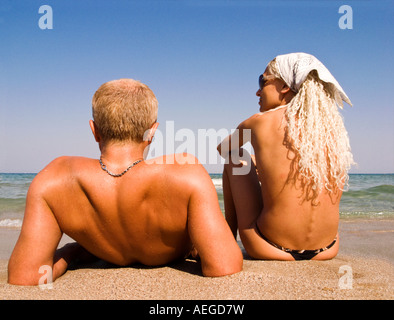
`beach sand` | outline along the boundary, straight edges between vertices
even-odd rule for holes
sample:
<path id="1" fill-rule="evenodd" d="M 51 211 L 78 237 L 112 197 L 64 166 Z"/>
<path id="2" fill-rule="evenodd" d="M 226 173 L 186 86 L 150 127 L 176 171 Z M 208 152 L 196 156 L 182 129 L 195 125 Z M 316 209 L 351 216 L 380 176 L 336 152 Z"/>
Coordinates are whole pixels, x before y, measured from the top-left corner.
<path id="1" fill-rule="evenodd" d="M 206 278 L 202 276 L 199 263 L 192 260 L 181 261 L 164 267 L 149 268 L 139 265 L 131 267 L 118 268 L 101 261 L 73 269 L 54 282 L 52 289 L 42 289 L 38 287 L 21 287 L 7 284 L 7 262 L 20 230 L 10 229 L 0 230 L 0 299 L 10 300 L 29 299 L 62 300 L 89 300 L 93 299 L 108 300 L 244 300 L 277 300 L 288 299 L 319 300 L 346 300 L 350 299 L 363 300 L 392 300 L 394 296 L 394 254 L 393 245 L 394 219 L 375 219 L 371 220 L 355 219 L 342 219 L 340 223 L 340 252 L 336 258 L 328 261 L 308 261 L 288 262 L 251 260 L 244 252 L 244 268 L 242 272 L 233 275 L 217 278 Z M 70 240 L 65 237 L 60 245 Z"/>

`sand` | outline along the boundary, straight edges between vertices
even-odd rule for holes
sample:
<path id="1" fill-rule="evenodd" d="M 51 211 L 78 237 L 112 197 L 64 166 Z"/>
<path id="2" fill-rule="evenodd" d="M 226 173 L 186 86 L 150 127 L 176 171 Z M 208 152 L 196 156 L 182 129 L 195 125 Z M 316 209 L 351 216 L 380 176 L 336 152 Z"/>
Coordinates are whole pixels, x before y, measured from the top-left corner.
<path id="1" fill-rule="evenodd" d="M 180 300 L 297 300 L 392 300 L 394 296 L 394 252 L 392 248 L 394 237 L 394 219 L 376 220 L 341 220 L 340 226 L 341 248 L 337 257 L 328 261 L 307 261 L 291 262 L 251 260 L 244 251 L 244 267 L 242 272 L 233 275 L 217 278 L 206 278 L 202 276 L 199 263 L 193 260 L 186 260 L 162 267 L 150 268 L 139 265 L 131 267 L 119 268 L 101 261 L 69 270 L 60 278 L 54 282 L 51 289 L 44 289 L 37 287 L 21 287 L 7 284 L 7 262 L 20 230 L 6 229 L 0 231 L 0 299 L 23 300 L 27 299 L 60 300 Z M 69 242 L 66 237 L 62 243 Z"/>

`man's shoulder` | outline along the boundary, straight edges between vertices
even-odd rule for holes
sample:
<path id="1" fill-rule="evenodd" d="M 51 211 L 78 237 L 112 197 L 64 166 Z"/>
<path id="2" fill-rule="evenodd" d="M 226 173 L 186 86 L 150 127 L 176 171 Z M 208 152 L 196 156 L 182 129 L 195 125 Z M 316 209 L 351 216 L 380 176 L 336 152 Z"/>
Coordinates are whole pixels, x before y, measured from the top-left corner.
<path id="1" fill-rule="evenodd" d="M 192 171 L 197 170 L 201 165 L 198 159 L 193 155 L 186 153 L 178 153 L 174 154 L 169 154 L 146 160 L 144 161 L 148 165 L 154 165 L 160 170 L 167 171 L 171 170 L 178 171 Z"/>
<path id="2" fill-rule="evenodd" d="M 151 165 L 155 167 L 155 173 L 165 175 L 169 179 L 186 181 L 189 183 L 198 183 L 205 178 L 208 174 L 204 167 L 194 155 L 187 153 L 176 153 L 162 156 L 147 160 L 144 162 L 148 165 Z"/>
<path id="3" fill-rule="evenodd" d="M 60 156 L 51 161 L 39 174 L 43 176 L 57 176 L 57 175 L 70 173 L 73 171 L 78 170 L 78 168 L 84 166 L 88 166 L 94 159 L 87 158 L 83 157 L 69 156 Z"/>
<path id="4" fill-rule="evenodd" d="M 84 163 L 92 159 L 79 157 L 67 156 L 61 156 L 53 160 L 40 171 L 33 180 L 30 188 L 43 191 L 60 184 L 65 184 L 65 181 L 67 181 L 67 177 L 71 177 L 76 170 L 75 167 L 82 167 Z"/>

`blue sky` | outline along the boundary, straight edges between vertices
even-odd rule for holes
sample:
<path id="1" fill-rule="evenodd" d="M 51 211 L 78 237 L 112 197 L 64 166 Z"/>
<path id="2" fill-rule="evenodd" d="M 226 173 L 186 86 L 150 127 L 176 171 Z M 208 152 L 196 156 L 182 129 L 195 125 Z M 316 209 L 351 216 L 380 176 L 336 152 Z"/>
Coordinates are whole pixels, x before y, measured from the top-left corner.
<path id="1" fill-rule="evenodd" d="M 53 159 L 62 155 L 76 155 L 98 158 L 100 153 L 87 125 L 91 115 L 91 98 L 97 88 L 106 81 L 121 78 L 134 78 L 147 84 L 155 93 L 159 101 L 159 127 L 165 135 L 170 120 L 176 131 L 187 128 L 196 133 L 199 129 L 232 130 L 243 120 L 258 111 L 257 80 L 269 61 L 279 54 L 302 51 L 313 54 L 323 62 L 337 79 L 354 104 L 352 108 L 346 105 L 343 114 L 357 166 L 352 169 L 351 173 L 394 173 L 394 112 L 392 99 L 394 66 L 394 1 L 337 1 L 185 0 L 162 1 L 40 0 L 2 0 L 0 6 L 0 172 L 38 172 Z M 53 11 L 53 29 L 40 30 L 38 22 L 43 15 L 38 13 L 40 5 L 50 5 Z M 353 29 L 340 29 L 338 22 L 342 15 L 338 10 L 344 4 L 351 6 L 353 15 Z M 220 172 L 221 164 L 206 166 L 209 172 Z"/>

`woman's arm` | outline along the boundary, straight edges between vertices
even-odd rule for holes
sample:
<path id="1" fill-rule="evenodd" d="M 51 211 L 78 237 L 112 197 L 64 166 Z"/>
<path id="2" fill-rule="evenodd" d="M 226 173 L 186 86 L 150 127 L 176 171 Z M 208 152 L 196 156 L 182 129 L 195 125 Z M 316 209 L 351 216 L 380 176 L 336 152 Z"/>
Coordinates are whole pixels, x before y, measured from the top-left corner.
<path id="1" fill-rule="evenodd" d="M 250 119 L 247 119 L 241 123 L 233 133 L 225 138 L 217 147 L 218 152 L 223 158 L 227 159 L 234 151 L 238 151 L 246 142 L 251 141 L 251 130 L 249 126 Z"/>

